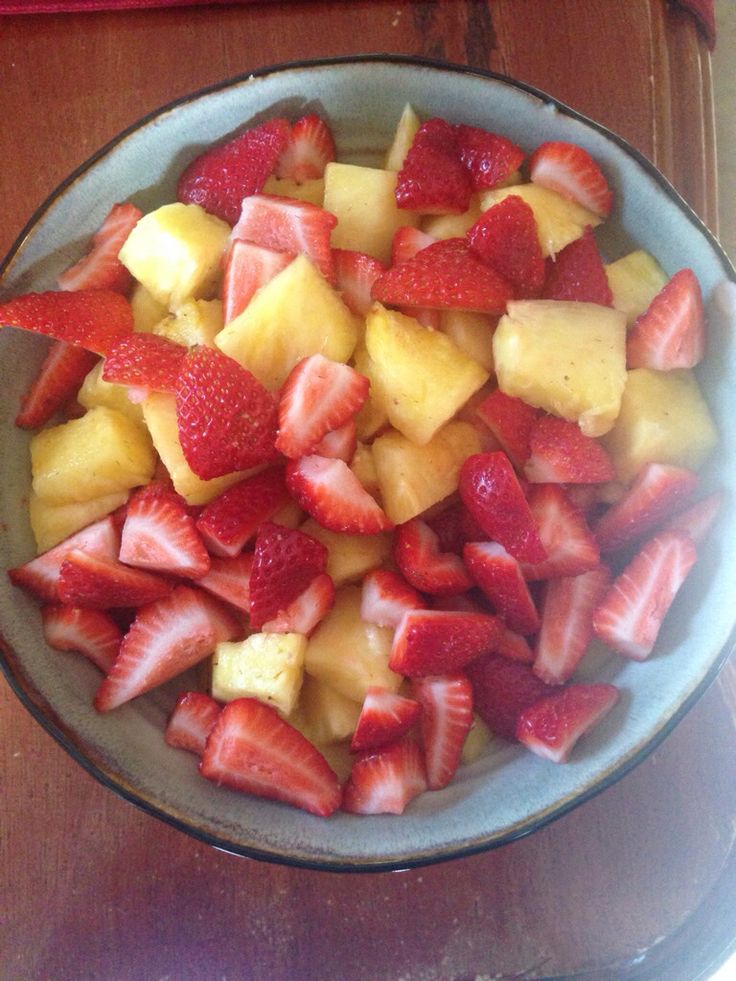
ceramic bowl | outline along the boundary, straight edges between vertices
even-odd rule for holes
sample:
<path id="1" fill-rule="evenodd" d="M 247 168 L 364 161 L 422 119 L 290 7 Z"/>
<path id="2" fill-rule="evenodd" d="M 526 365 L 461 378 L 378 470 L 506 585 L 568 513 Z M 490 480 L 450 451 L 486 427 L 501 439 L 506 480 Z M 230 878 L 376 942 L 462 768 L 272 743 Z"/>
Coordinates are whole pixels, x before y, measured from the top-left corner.
<path id="1" fill-rule="evenodd" d="M 487 73 L 403 58 L 370 57 L 277 67 L 234 79 L 171 104 L 132 126 L 74 172 L 34 215 L 0 270 L 2 295 L 52 288 L 55 275 L 78 257 L 113 202 L 130 198 L 145 210 L 173 199 L 177 174 L 200 149 L 245 124 L 281 114 L 294 118 L 308 109 L 324 113 L 334 128 L 342 160 L 378 165 L 407 100 L 424 116 L 435 115 L 500 131 L 529 151 L 546 139 L 568 140 L 585 146 L 602 165 L 615 190 L 616 210 L 599 234 L 603 251 L 613 259 L 636 245 L 652 252 L 669 274 L 690 265 L 699 277 L 709 309 L 709 355 L 697 373 L 720 430 L 721 444 L 703 475 L 703 485 L 725 487 L 728 499 L 718 527 L 665 623 L 654 654 L 644 664 L 601 653 L 591 653 L 581 674 L 616 683 L 624 694 L 617 708 L 579 745 L 570 763 L 556 766 L 514 746 L 496 747 L 472 765 L 463 767 L 448 789 L 418 797 L 402 816 L 357 817 L 339 813 L 326 821 L 289 807 L 218 788 L 198 776 L 192 755 L 166 747 L 161 732 L 180 683 L 159 689 L 101 718 L 90 705 L 100 675 L 85 659 L 50 652 L 43 642 L 37 605 L 1 577 L 0 616 L 4 672 L 25 706 L 80 764 L 111 789 L 157 817 L 221 849 L 253 857 L 324 869 L 365 870 L 403 868 L 464 855 L 508 842 L 556 818 L 623 775 L 662 739 L 707 687 L 733 646 L 736 615 L 736 551 L 725 543 L 736 541 L 736 510 L 731 506 L 736 482 L 736 359 L 734 301 L 736 275 L 719 245 L 661 175 L 623 140 L 536 90 Z M 0 478 L 0 557 L 4 570 L 25 561 L 35 552 L 26 512 L 29 484 L 28 435 L 12 425 L 19 399 L 46 350 L 43 339 L 7 329 L 0 334 L 0 356 L 3 462 Z"/>

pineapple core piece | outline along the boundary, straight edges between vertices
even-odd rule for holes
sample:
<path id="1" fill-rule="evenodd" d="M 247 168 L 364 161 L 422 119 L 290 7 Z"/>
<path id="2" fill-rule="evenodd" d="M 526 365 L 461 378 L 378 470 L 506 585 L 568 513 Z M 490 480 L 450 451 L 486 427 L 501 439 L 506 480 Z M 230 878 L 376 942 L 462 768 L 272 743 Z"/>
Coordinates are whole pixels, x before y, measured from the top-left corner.
<path id="1" fill-rule="evenodd" d="M 307 643 L 305 635 L 294 633 L 254 633 L 241 642 L 222 642 L 218 644 L 213 655 L 211 684 L 212 696 L 217 700 L 226 702 L 242 697 L 253 697 L 276 708 L 283 716 L 289 715 L 296 705 L 303 679 L 304 657 Z"/>

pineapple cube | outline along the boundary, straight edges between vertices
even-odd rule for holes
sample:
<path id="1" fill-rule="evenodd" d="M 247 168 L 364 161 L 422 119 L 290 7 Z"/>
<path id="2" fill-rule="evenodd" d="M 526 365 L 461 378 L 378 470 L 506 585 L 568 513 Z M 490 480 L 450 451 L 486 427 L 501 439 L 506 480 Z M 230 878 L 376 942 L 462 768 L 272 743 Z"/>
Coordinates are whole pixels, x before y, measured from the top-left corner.
<path id="1" fill-rule="evenodd" d="M 384 408 L 392 425 L 416 444 L 424 445 L 489 378 L 488 371 L 462 351 L 444 333 L 426 328 L 413 317 L 374 304 L 366 320 L 366 346 L 372 362 L 372 372 L 378 383 L 378 392 L 385 401 Z"/>
<path id="2" fill-rule="evenodd" d="M 209 214 L 196 204 L 171 203 L 163 206 L 141 218 L 133 229 L 119 253 L 120 260 L 157 301 L 170 309 L 190 298 L 208 297 L 215 293 L 220 276 L 222 258 L 227 246 L 231 230 L 227 223 Z"/>
<path id="3" fill-rule="evenodd" d="M 345 696 L 320 680 L 305 673 L 304 681 L 301 692 L 298 713 L 305 731 L 316 744 L 321 745 L 334 743 L 350 738 L 354 730 L 361 711 L 361 704 Z"/>
<path id="4" fill-rule="evenodd" d="M 359 338 L 360 322 L 305 255 L 300 255 L 255 294 L 243 312 L 233 319 L 214 339 L 217 347 L 249 370 L 269 389 L 278 390 L 295 364 L 304 357 L 318 352 L 337 362 L 348 362 Z"/>
<path id="5" fill-rule="evenodd" d="M 521 197 L 532 209 L 536 220 L 539 239 L 544 257 L 554 255 L 567 245 L 581 236 L 586 226 L 595 227 L 601 223 L 602 219 L 592 212 L 552 190 L 537 184 L 528 183 L 490 190 L 481 195 L 482 210 L 486 210 L 511 194 Z"/>
<path id="6" fill-rule="evenodd" d="M 211 692 L 216 700 L 227 702 L 242 697 L 252 697 L 272 706 L 284 716 L 288 716 L 295 707 L 302 684 L 305 652 L 307 644 L 306 636 L 296 633 L 254 633 L 241 642 L 221 642 L 216 647 L 212 661 Z"/>
<path id="7" fill-rule="evenodd" d="M 388 417 L 385 407 L 387 399 L 380 389 L 380 379 L 364 343 L 360 342 L 356 348 L 353 358 L 353 365 L 358 372 L 368 378 L 370 382 L 370 388 L 368 397 L 355 417 L 357 437 L 361 440 L 368 440 L 388 424 Z"/>
<path id="8" fill-rule="evenodd" d="M 302 526 L 300 530 L 323 543 L 328 550 L 326 571 L 337 589 L 345 584 L 358 581 L 370 570 L 380 567 L 391 555 L 391 540 L 389 534 L 381 533 L 373 535 L 354 535 L 325 529 L 310 517 Z"/>
<path id="9" fill-rule="evenodd" d="M 397 174 L 393 171 L 333 162 L 328 164 L 325 170 L 324 208 L 335 215 L 338 222 L 332 233 L 332 244 L 335 248 L 355 250 L 370 254 L 386 264 L 390 262 L 393 237 L 396 230 L 403 225 L 418 227 L 419 217 L 416 213 L 397 208 L 395 196 Z"/>
<path id="10" fill-rule="evenodd" d="M 104 364 L 101 360 L 86 376 L 78 393 L 77 398 L 81 405 L 87 409 L 103 406 L 119 411 L 138 424 L 142 424 L 143 418 L 141 406 L 130 401 L 127 394 L 128 390 L 127 386 L 106 381 L 101 377 Z"/>
<path id="11" fill-rule="evenodd" d="M 128 496 L 128 491 L 121 491 L 88 501 L 54 505 L 41 500 L 32 491 L 29 500 L 29 514 L 31 527 L 39 554 L 46 551 L 76 532 L 109 514 L 124 503 Z"/>
<path id="12" fill-rule="evenodd" d="M 470 422 L 452 421 L 437 432 L 430 442 L 423 446 L 417 446 L 399 432 L 392 429 L 376 438 L 371 448 L 384 509 L 393 522 L 399 524 L 411 519 L 451 494 L 457 489 L 459 472 L 463 462 L 468 456 L 481 452 L 481 444 L 477 429 Z"/>
<path id="13" fill-rule="evenodd" d="M 665 372 L 642 368 L 629 371 L 618 417 L 614 426 L 602 440 L 612 458 L 620 480 L 628 484 L 646 463 L 654 462 L 671 464 L 697 470 L 716 445 L 718 437 L 712 417 L 694 375 L 686 369 Z"/>
<path id="14" fill-rule="evenodd" d="M 324 178 L 318 178 L 312 179 L 299 183 L 290 178 L 279 178 L 272 176 L 267 179 L 262 193 L 276 195 L 307 202 L 323 208 L 324 192 Z"/>
<path id="15" fill-rule="evenodd" d="M 90 410 L 82 417 L 39 432 L 31 438 L 30 447 L 34 493 L 44 502 L 55 505 L 83 502 L 119 493 L 149 482 L 155 469 L 155 454 L 148 434 L 142 425 L 138 425 L 122 413 L 103 405 Z"/>
<path id="16" fill-rule="evenodd" d="M 422 231 L 436 239 L 441 240 L 458 237 L 463 238 L 471 227 L 480 218 L 482 211 L 480 194 L 473 194 L 468 208 L 464 213 L 451 215 L 429 215 L 423 217 L 421 224 Z"/>
<path id="17" fill-rule="evenodd" d="M 493 333 L 498 319 L 481 313 L 452 309 L 441 311 L 441 330 L 455 343 L 457 347 L 478 363 L 489 373 L 493 372 Z"/>
<path id="18" fill-rule="evenodd" d="M 626 378 L 626 322 L 622 312 L 595 304 L 569 301 L 531 300 L 509 302 L 506 315 L 501 318 L 494 334 L 493 349 L 495 367 L 499 388 L 508 395 L 520 397 L 529 404 L 578 423 L 585 435 L 600 436 L 611 428 L 618 414 Z"/>
<path id="19" fill-rule="evenodd" d="M 378 498 L 380 494 L 379 483 L 371 446 L 359 441 L 350 464 L 350 468 L 363 486 L 372 496 Z"/>
<path id="20" fill-rule="evenodd" d="M 214 339 L 224 326 L 222 302 L 217 299 L 212 300 L 189 300 L 178 306 L 173 313 L 165 317 L 152 327 L 152 332 L 180 345 L 188 347 L 199 345 L 214 347 Z"/>
<path id="21" fill-rule="evenodd" d="M 651 302 L 668 281 L 668 276 L 656 260 L 645 250 L 636 250 L 605 266 L 605 270 L 609 286 L 613 295 L 613 306 L 624 313 L 630 326 L 647 309 Z"/>
<path id="22" fill-rule="evenodd" d="M 494 737 L 485 722 L 476 713 L 473 718 L 473 722 L 464 742 L 461 753 L 461 762 L 466 765 L 471 764 L 485 755 Z"/>
<path id="23" fill-rule="evenodd" d="M 135 331 L 150 332 L 156 324 L 168 314 L 168 308 L 153 297 L 149 291 L 140 283 L 135 283 L 130 296 L 130 301 Z"/>
<path id="24" fill-rule="evenodd" d="M 411 104 L 407 103 L 404 108 L 398 122 L 393 139 L 385 158 L 385 169 L 391 171 L 400 171 L 402 167 L 407 153 L 420 127 L 420 119 Z"/>

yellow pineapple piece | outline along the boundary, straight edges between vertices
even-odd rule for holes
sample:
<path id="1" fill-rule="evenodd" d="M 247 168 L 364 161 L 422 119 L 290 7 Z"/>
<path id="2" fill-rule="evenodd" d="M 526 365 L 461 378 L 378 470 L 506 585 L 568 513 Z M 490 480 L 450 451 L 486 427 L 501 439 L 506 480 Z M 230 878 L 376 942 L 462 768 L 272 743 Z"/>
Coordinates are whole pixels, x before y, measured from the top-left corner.
<path id="1" fill-rule="evenodd" d="M 371 446 L 359 441 L 352 459 L 350 467 L 364 488 L 374 497 L 378 497 L 380 493 L 379 483 Z"/>
<path id="2" fill-rule="evenodd" d="M 463 238 L 471 227 L 481 216 L 483 209 L 480 195 L 473 194 L 468 208 L 464 213 L 457 215 L 430 215 L 422 217 L 421 230 L 439 240 L 458 237 Z"/>
<path id="3" fill-rule="evenodd" d="M 300 530 L 321 542 L 328 548 L 328 554 L 326 572 L 330 575 L 336 588 L 345 584 L 358 581 L 369 571 L 382 565 L 391 554 L 391 538 L 386 532 L 373 535 L 354 535 L 325 529 L 310 517 L 302 526 Z"/>
<path id="4" fill-rule="evenodd" d="M 462 748 L 461 757 L 461 761 L 464 765 L 468 765 L 479 759 L 486 753 L 491 742 L 494 737 L 488 727 L 478 715 L 474 714 L 472 725 L 468 733 Z"/>
<path id="5" fill-rule="evenodd" d="M 618 414 L 626 378 L 626 319 L 620 311 L 590 303 L 547 300 L 509 301 L 506 314 L 501 318 L 494 334 L 493 349 L 495 367 L 499 388 L 508 395 L 517 396 L 530 404 L 567 419 L 578 422 L 582 431 L 591 436 L 600 436 L 611 428 Z"/>
<path id="6" fill-rule="evenodd" d="M 173 313 L 165 317 L 152 327 L 152 332 L 181 345 L 189 347 L 200 345 L 213 347 L 215 337 L 224 327 L 222 302 L 218 299 L 211 300 L 189 300 L 180 305 Z"/>
<path id="7" fill-rule="evenodd" d="M 165 205 L 142 217 L 132 231 L 119 253 L 119 258 L 132 274 L 158 302 L 171 309 L 191 298 L 206 298 L 215 294 L 221 271 L 221 261 L 229 240 L 231 226 L 206 212 L 196 204 L 173 203 Z"/>
<path id="8" fill-rule="evenodd" d="M 101 405 L 121 412 L 139 425 L 143 422 L 142 410 L 140 404 L 131 402 L 127 395 L 128 390 L 127 386 L 105 381 L 102 377 L 104 364 L 101 360 L 86 376 L 80 388 L 77 399 L 84 408 L 91 409 Z"/>
<path id="9" fill-rule="evenodd" d="M 133 317 L 134 329 L 141 332 L 150 332 L 155 325 L 167 315 L 168 308 L 153 297 L 147 289 L 140 283 L 135 283 L 130 296 L 131 309 Z"/>
<path id="10" fill-rule="evenodd" d="M 327 745 L 350 738 L 355 728 L 361 709 L 361 703 L 347 697 L 317 678 L 306 673 L 304 679 L 297 712 L 301 723 L 300 728 L 317 745 Z"/>
<path id="11" fill-rule="evenodd" d="M 226 702 L 242 697 L 252 697 L 272 706 L 284 716 L 288 716 L 296 704 L 302 684 L 305 652 L 307 643 L 305 635 L 295 633 L 255 633 L 238 642 L 222 642 L 217 645 L 212 660 L 211 691 L 215 699 Z"/>
<path id="12" fill-rule="evenodd" d="M 41 500 L 32 491 L 29 500 L 29 513 L 31 526 L 39 553 L 46 551 L 76 532 L 111 513 L 128 499 L 128 491 L 122 491 L 88 501 L 54 505 Z"/>
<path id="13" fill-rule="evenodd" d="M 397 171 L 401 170 L 407 153 L 420 126 L 420 119 L 411 104 L 407 103 L 404 108 L 398 122 L 392 142 L 386 155 L 384 166 L 387 171 Z"/>
<path id="14" fill-rule="evenodd" d="M 388 417 L 385 407 L 387 398 L 380 388 L 380 378 L 364 344 L 361 340 L 356 349 L 352 358 L 355 369 L 370 380 L 370 388 L 368 397 L 355 418 L 356 424 L 356 432 L 359 440 L 368 440 L 388 424 Z"/>
<path id="15" fill-rule="evenodd" d="M 294 365 L 303 358 L 317 352 L 335 361 L 347 362 L 351 356 L 360 334 L 360 322 L 305 255 L 300 255 L 255 294 L 243 312 L 225 326 L 215 339 L 216 346 L 249 370 L 269 389 L 279 389 Z"/>
<path id="16" fill-rule="evenodd" d="M 149 482 L 155 469 L 155 455 L 147 430 L 122 413 L 103 405 L 87 411 L 82 417 L 39 432 L 32 437 L 30 447 L 34 493 L 44 502 L 57 505 L 88 501 L 119 493 Z"/>
<path id="17" fill-rule="evenodd" d="M 441 312 L 441 330 L 455 343 L 457 347 L 478 363 L 489 373 L 493 373 L 493 334 L 498 318 L 475 312 L 448 309 Z"/>
<path id="18" fill-rule="evenodd" d="M 605 266 L 608 283 L 613 295 L 613 307 L 625 313 L 629 326 L 647 309 L 651 302 L 668 281 L 668 276 L 654 257 L 644 250 L 636 250 Z"/>
<path id="19" fill-rule="evenodd" d="M 532 209 L 536 220 L 539 239 L 544 256 L 554 255 L 567 245 L 581 236 L 586 226 L 596 227 L 602 220 L 599 216 L 552 190 L 536 184 L 527 183 L 485 191 L 481 196 L 481 205 L 483 212 L 511 194 L 519 195 Z"/>
<path id="20" fill-rule="evenodd" d="M 324 178 L 318 178 L 312 179 L 299 183 L 290 178 L 279 178 L 270 176 L 263 188 L 263 193 L 281 196 L 303 201 L 322 207 L 324 198 Z"/>
<path id="21" fill-rule="evenodd" d="M 275 523 L 288 528 L 297 528 L 305 520 L 305 514 L 296 502 L 291 499 L 282 504 L 272 516 L 270 520 Z"/>

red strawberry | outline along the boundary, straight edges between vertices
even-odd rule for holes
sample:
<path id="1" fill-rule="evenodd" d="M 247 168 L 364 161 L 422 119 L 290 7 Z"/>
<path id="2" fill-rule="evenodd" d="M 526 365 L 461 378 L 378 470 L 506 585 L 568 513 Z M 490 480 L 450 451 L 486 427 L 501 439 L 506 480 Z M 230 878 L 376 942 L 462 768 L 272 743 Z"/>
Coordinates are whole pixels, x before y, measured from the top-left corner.
<path id="1" fill-rule="evenodd" d="M 349 464 L 357 450 L 357 427 L 355 418 L 351 418 L 340 427 L 325 434 L 314 447 L 313 454 L 319 456 L 334 459 L 340 459 Z"/>
<path id="2" fill-rule="evenodd" d="M 275 251 L 293 254 L 305 254 L 330 282 L 334 281 L 333 257 L 330 242 L 331 233 L 337 222 L 335 216 L 319 206 L 307 202 L 280 196 L 261 194 L 253 194 L 243 200 L 239 219 L 232 232 L 233 240 L 242 239 Z"/>
<path id="3" fill-rule="evenodd" d="M 22 397 L 20 410 L 14 421 L 18 427 L 31 429 L 41 427 L 77 393 L 85 377 L 97 362 L 98 358 L 94 353 L 60 340 L 56 340 L 52 344 L 35 378 Z"/>
<path id="4" fill-rule="evenodd" d="M 579 738 L 597 725 L 618 701 L 620 692 L 613 684 L 575 684 L 540 699 L 522 712 L 517 723 L 517 738 L 530 750 L 540 756 L 558 763 L 565 763 Z"/>
<path id="5" fill-rule="evenodd" d="M 98 231 L 93 235 L 91 250 L 75 264 L 60 274 L 57 279 L 60 290 L 71 291 L 83 289 L 105 289 L 126 294 L 132 284 L 132 275 L 118 258 L 119 252 L 132 230 L 144 213 L 130 202 L 114 204 Z"/>
<path id="6" fill-rule="evenodd" d="M 593 613 L 603 598 L 610 584 L 610 574 L 607 568 L 602 566 L 581 574 L 570 577 L 562 577 L 549 581 L 546 585 L 541 608 L 541 625 L 537 640 L 533 670 L 547 684 L 562 684 L 570 678 L 586 653 L 593 634 Z"/>
<path id="7" fill-rule="evenodd" d="M 118 293 L 107 290 L 81 290 L 73 292 L 55 292 L 29 293 L 17 296 L 0 304 L 0 326 L 9 326 L 43 334 L 105 356 L 113 342 L 119 337 L 133 332 L 133 321 L 131 309 L 127 299 Z"/>
<path id="8" fill-rule="evenodd" d="M 389 570 L 378 569 L 367 573 L 363 580 L 362 587 L 361 618 L 366 622 L 375 624 L 379 626 L 395 628 L 401 620 L 404 614 L 410 610 L 424 608 L 425 604 L 420 594 L 407 583 L 400 574 Z"/>
<path id="9" fill-rule="evenodd" d="M 464 743 L 473 721 L 473 705 L 472 688 L 469 680 L 463 673 L 454 675 L 432 676 L 414 679 L 411 690 L 413 696 L 421 706 L 421 729 L 427 776 L 428 790 L 438 790 L 448 785 L 458 768 Z"/>
<path id="10" fill-rule="evenodd" d="M 574 144 L 560 141 L 550 141 L 540 145 L 531 156 L 529 162 L 529 173 L 532 181 L 557 192 L 574 201 L 603 218 L 609 215 L 613 202 L 613 196 L 605 177 L 596 162 L 586 150 Z"/>
<path id="11" fill-rule="evenodd" d="M 511 194 L 485 211 L 469 230 L 466 237 L 473 252 L 484 261 L 488 263 L 505 279 L 515 287 L 518 295 L 522 297 L 539 296 L 545 277 L 545 264 L 538 235 L 536 219 L 530 206 L 520 196 Z"/>
<path id="12" fill-rule="evenodd" d="M 592 437 L 585 435 L 576 423 L 545 413 L 537 416 L 530 433 L 530 456 L 524 466 L 524 474 L 527 480 L 536 483 L 601 483 L 615 479 L 616 471 L 611 459 L 601 443 Z"/>
<path id="13" fill-rule="evenodd" d="M 318 353 L 300 360 L 290 372 L 281 390 L 278 411 L 279 429 L 275 444 L 277 449 L 286 456 L 293 458 L 308 455 L 326 434 L 337 429 L 354 417 L 368 397 L 370 381 L 348 365 L 333 361 Z"/>
<path id="14" fill-rule="evenodd" d="M 464 560 L 469 573 L 490 601 L 497 613 L 511 630 L 523 635 L 535 633 L 539 626 L 539 617 L 518 561 L 506 551 L 504 547 L 496 542 L 477 542 L 467 544 L 464 549 Z"/>
<path id="15" fill-rule="evenodd" d="M 248 553 L 231 557 L 211 557 L 209 571 L 196 581 L 198 586 L 246 613 L 250 612 L 250 578 L 254 557 L 252 553 Z"/>
<path id="16" fill-rule="evenodd" d="M 663 527 L 666 530 L 683 532 L 689 536 L 696 545 L 704 540 L 718 515 L 723 503 L 723 495 L 722 491 L 717 491 L 696 502 L 667 521 Z"/>
<path id="17" fill-rule="evenodd" d="M 259 630 L 265 622 L 275 617 L 289 606 L 310 584 L 315 577 L 326 571 L 327 549 L 325 545 L 301 531 L 284 527 L 268 521 L 261 525 L 256 539 L 253 564 L 250 577 L 250 620 L 252 628 Z"/>
<path id="18" fill-rule="evenodd" d="M 267 283 L 295 259 L 294 253 L 273 250 L 241 239 L 235 239 L 231 244 L 226 255 L 222 287 L 223 317 L 224 323 L 228 324 L 244 310 L 252 297 L 259 288 Z"/>
<path id="19" fill-rule="evenodd" d="M 539 484 L 529 487 L 528 502 L 533 518 L 538 528 L 542 544 L 547 553 L 547 558 L 539 563 L 521 563 L 526 580 L 535 580 L 575 576 L 597 567 L 600 560 L 598 545 L 582 513 L 573 505 L 564 489 L 558 484 Z"/>
<path id="20" fill-rule="evenodd" d="M 200 765 L 201 774 L 215 783 L 262 797 L 278 800 L 322 816 L 328 816 L 340 806 L 341 792 L 337 777 L 319 751 L 296 729 L 281 717 L 275 709 L 253 698 L 239 698 L 225 705 L 209 735 Z"/>
<path id="21" fill-rule="evenodd" d="M 378 686 L 368 686 L 361 710 L 352 738 L 350 748 L 354 752 L 374 749 L 398 740 L 406 734 L 418 720 L 421 712 L 421 705 L 412 698 L 408 698 Z"/>
<path id="22" fill-rule="evenodd" d="M 243 200 L 246 196 L 258 193 L 274 170 L 280 155 L 288 143 L 290 128 L 286 119 L 274 118 L 227 141 L 209 148 L 193 160 L 180 176 L 177 186 L 177 200 L 183 203 L 199 205 L 212 214 L 233 225 L 237 222 Z"/>
<path id="23" fill-rule="evenodd" d="M 453 127 L 443 119 L 432 118 L 421 125 L 407 153 L 402 167 L 398 174 L 395 194 L 398 207 L 427 214 L 461 214 L 468 209 L 472 188 L 472 180 L 460 157 L 460 152 Z"/>
<path id="24" fill-rule="evenodd" d="M 60 568 L 58 586 L 59 597 L 64 604 L 102 610 L 124 607 L 135 607 L 152 602 L 170 593 L 173 587 L 172 581 L 154 573 L 129 567 L 120 562 L 89 553 L 79 548 L 67 553 Z"/>
<path id="25" fill-rule="evenodd" d="M 393 553 L 394 559 L 407 582 L 417 590 L 432 595 L 451 595 L 464 592 L 471 588 L 473 582 L 460 557 L 452 552 L 441 552 L 438 536 L 427 523 L 417 517 L 398 526 L 395 531 Z"/>
<path id="26" fill-rule="evenodd" d="M 551 257 L 547 265 L 547 274 L 542 293 L 543 298 L 557 300 L 588 302 L 611 307 L 613 299 L 602 259 L 595 240 L 592 229 L 588 226 L 580 237 L 563 248 L 555 257 Z"/>
<path id="27" fill-rule="evenodd" d="M 524 159 L 524 152 L 504 136 L 476 127 L 461 124 L 454 127 L 462 162 L 470 174 L 474 190 L 482 190 L 496 187 L 514 173 L 521 165 Z"/>
<path id="28" fill-rule="evenodd" d="M 216 556 L 237 556 L 263 522 L 269 519 L 289 499 L 283 467 L 271 467 L 234 484 L 205 506 L 196 522 L 197 528 L 209 551 Z"/>
<path id="29" fill-rule="evenodd" d="M 404 307 L 426 307 L 434 309 L 456 309 L 499 314 L 504 312 L 507 303 L 513 296 L 512 287 L 489 266 L 477 258 L 463 238 L 449 238 L 435 243 L 423 249 L 412 258 L 390 268 L 375 280 L 372 296 L 383 303 Z"/>
<path id="30" fill-rule="evenodd" d="M 180 440 L 186 461 L 197 476 L 207 479 L 250 468 L 275 459 L 274 441 L 276 433 L 277 409 L 275 399 L 248 370 L 218 350 L 201 346 L 188 350 L 177 381 L 176 406 Z"/>
<path id="31" fill-rule="evenodd" d="M 349 778 L 343 789 L 342 810 L 358 814 L 402 814 L 409 802 L 427 789 L 426 772 L 421 750 L 413 740 L 405 739 L 379 749 L 362 752 L 354 761 Z"/>
<path id="32" fill-rule="evenodd" d="M 134 492 L 128 503 L 121 538 L 120 561 L 128 565 L 182 577 L 198 579 L 207 573 L 210 567 L 210 557 L 182 498 L 173 491 L 149 485 Z"/>
<path id="33" fill-rule="evenodd" d="M 453 552 L 461 556 L 466 543 L 470 541 L 479 541 L 486 540 L 486 535 L 461 502 L 451 505 L 435 515 L 427 516 L 426 523 L 437 536 L 439 552 Z"/>
<path id="34" fill-rule="evenodd" d="M 458 671 L 477 658 L 496 649 L 501 632 L 499 619 L 491 615 L 437 610 L 411 610 L 404 615 L 396 629 L 389 662 L 391 669 L 408 677 L 452 673 Z"/>
<path id="35" fill-rule="evenodd" d="M 390 530 L 394 526 L 372 496 L 368 493 L 344 461 L 312 455 L 287 463 L 286 480 L 288 489 L 301 508 L 328 530 L 346 532 L 352 534 L 372 534 Z"/>
<path id="36" fill-rule="evenodd" d="M 497 439 L 515 466 L 519 468 L 523 467 L 531 452 L 530 437 L 535 422 L 540 411 L 517 397 L 507 395 L 499 389 L 495 389 L 475 408 L 476 413 Z"/>
<path id="37" fill-rule="evenodd" d="M 377 258 L 362 252 L 343 249 L 333 249 L 333 258 L 335 274 L 335 287 L 350 310 L 360 316 L 366 316 L 372 304 L 371 290 L 376 278 L 387 269 Z"/>
<path id="38" fill-rule="evenodd" d="M 118 656 L 111 670 L 98 689 L 93 703 L 100 713 L 110 710 L 182 673 L 212 653 L 218 643 L 233 640 L 243 634 L 240 622 L 223 604 L 203 591 L 186 585 L 178 585 L 169 595 L 141 607 L 123 640 Z"/>
<path id="39" fill-rule="evenodd" d="M 292 126 L 287 144 L 279 158 L 275 172 L 279 178 L 290 178 L 298 183 L 323 177 L 326 165 L 336 159 L 336 148 L 330 128 L 322 118 L 315 114 L 308 114 L 297 120 Z"/>
<path id="40" fill-rule="evenodd" d="M 621 654 L 636 660 L 645 660 L 653 649 L 663 620 L 679 589 L 697 558 L 696 549 L 691 539 L 682 533 L 666 531 L 649 540 L 615 580 L 594 613 L 593 624 L 595 634 L 606 645 Z"/>
<path id="41" fill-rule="evenodd" d="M 168 745 L 186 750 L 199 756 L 204 752 L 206 741 L 221 711 L 221 705 L 208 694 L 198 691 L 187 691 L 180 695 L 168 720 L 164 735 L 165 740 Z"/>
<path id="42" fill-rule="evenodd" d="M 436 242 L 436 238 L 412 226 L 400 226 L 395 232 L 392 239 L 391 264 L 393 266 L 412 258 L 421 250 Z"/>
<path id="43" fill-rule="evenodd" d="M 685 267 L 676 273 L 655 297 L 648 308 L 636 321 L 627 336 L 627 367 L 631 369 L 641 367 L 667 371 L 678 368 L 692 368 L 703 358 L 705 347 L 705 322 L 701 290 L 697 278 L 691 269 Z"/>
<path id="44" fill-rule="evenodd" d="M 139 387 L 145 387 L 155 391 L 176 392 L 178 375 L 187 353 L 187 348 L 170 340 L 165 337 L 146 332 L 137 332 L 118 339 L 112 344 L 104 362 L 102 374 L 103 380 L 108 382 Z"/>
<path id="45" fill-rule="evenodd" d="M 316 576 L 304 590 L 283 610 L 274 617 L 263 624 L 262 631 L 268 633 L 297 633 L 309 636 L 333 607 L 335 596 L 335 587 L 332 579 L 326 572 Z"/>
<path id="46" fill-rule="evenodd" d="M 524 710 L 553 689 L 542 681 L 532 670 L 530 665 L 491 652 L 468 665 L 467 673 L 472 685 L 475 710 L 494 734 L 510 740 L 515 740 L 519 716 Z"/>
<path id="47" fill-rule="evenodd" d="M 115 621 L 106 612 L 70 606 L 45 606 L 41 611 L 43 632 L 46 642 L 56 650 L 78 652 L 86 657 L 105 673 L 109 671 L 119 650 L 123 635 Z"/>

